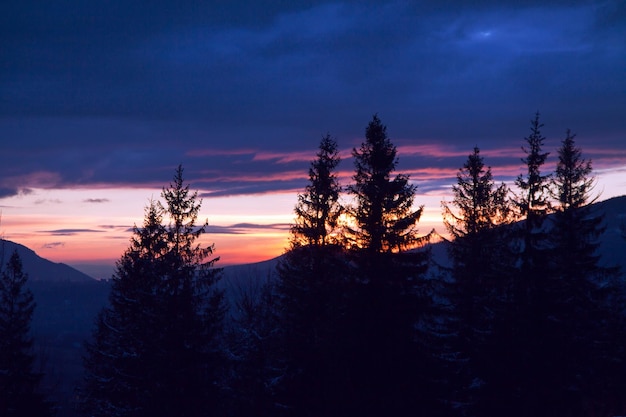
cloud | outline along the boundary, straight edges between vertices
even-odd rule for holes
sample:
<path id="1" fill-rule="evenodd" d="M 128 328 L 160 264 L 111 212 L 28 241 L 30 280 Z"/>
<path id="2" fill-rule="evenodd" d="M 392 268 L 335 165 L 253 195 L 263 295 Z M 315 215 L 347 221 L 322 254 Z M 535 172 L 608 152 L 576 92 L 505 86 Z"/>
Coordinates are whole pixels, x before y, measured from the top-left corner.
<path id="1" fill-rule="evenodd" d="M 298 152 L 259 152 L 254 155 L 253 161 L 274 161 L 277 163 L 283 164 L 293 162 L 307 162 L 312 160 L 315 156 L 315 151 L 302 151 Z"/>
<path id="2" fill-rule="evenodd" d="M 61 204 L 63 203 L 62 200 L 58 199 L 38 199 L 34 201 L 34 204 L 38 205 L 42 205 L 50 203 L 51 204 Z"/>
<path id="3" fill-rule="evenodd" d="M 235 228 L 250 229 L 265 229 L 282 230 L 286 230 L 290 229 L 291 225 L 286 223 L 263 224 L 245 223 L 238 223 L 229 227 Z"/>
<path id="4" fill-rule="evenodd" d="M 52 242 L 43 244 L 41 247 L 43 249 L 54 249 L 66 246 L 64 242 L 60 242 L 56 241 L 58 242 Z"/>
<path id="5" fill-rule="evenodd" d="M 213 195 L 259 193 L 302 188 L 320 136 L 328 132 L 338 139 L 344 159 L 362 141 L 364 129 L 373 112 L 378 112 L 398 145 L 400 160 L 413 163 L 408 170 L 452 168 L 477 144 L 488 158 L 505 165 L 528 131 L 528 121 L 535 110 L 541 110 L 549 137 L 560 137 L 567 126 L 608 149 L 625 149 L 623 114 L 626 102 L 622 60 L 626 52 L 626 21 L 622 1 L 612 0 L 593 5 L 583 1 L 526 1 L 507 3 L 485 0 L 469 4 L 456 0 L 433 3 L 389 1 L 378 2 L 334 1 L 251 2 L 201 3 L 183 1 L 175 7 L 159 1 L 147 8 L 144 3 L 109 2 L 103 7 L 87 2 L 69 0 L 70 14 L 60 14 L 49 4 L 35 6 L 27 0 L 12 3 L 0 20 L 4 32 L 0 84 L 4 99 L 0 103 L 0 134 L 3 139 L 0 165 L 6 173 L 0 181 L 0 198 L 15 195 L 19 187 L 38 188 L 96 187 L 100 186 L 159 187 L 168 182 L 177 163 L 184 163 L 189 182 Z M 85 202 L 106 202 L 98 197 Z"/>
<path id="6" fill-rule="evenodd" d="M 101 230 L 89 229 L 59 229 L 55 230 L 40 231 L 39 233 L 45 233 L 50 234 L 54 236 L 72 236 L 85 233 L 100 233 L 105 232 Z"/>
<path id="7" fill-rule="evenodd" d="M 195 157 L 221 156 L 231 156 L 250 155 L 254 155 L 257 151 L 249 149 L 193 149 L 195 150 L 190 150 L 185 153 L 186 156 Z"/>
<path id="8" fill-rule="evenodd" d="M 110 202 L 110 200 L 106 198 L 90 198 L 83 200 L 83 202 L 88 203 L 105 203 Z"/>
<path id="9" fill-rule="evenodd" d="M 115 230 L 129 230 L 130 226 L 126 225 L 99 225 L 97 226 L 104 229 Z"/>
<path id="10" fill-rule="evenodd" d="M 287 192 L 295 193 L 301 191 L 304 187 L 304 183 L 296 182 L 298 183 L 284 182 L 279 183 L 273 182 L 267 182 L 263 183 L 257 183 L 250 185 L 245 184 L 243 185 L 228 185 L 221 188 L 214 188 L 210 191 L 204 192 L 200 194 L 200 198 L 211 198 L 231 196 L 244 195 L 281 194 Z"/>
<path id="11" fill-rule="evenodd" d="M 291 225 L 282 223 L 267 224 L 243 223 L 240 223 L 227 226 L 209 225 L 207 228 L 207 233 L 214 234 L 247 234 L 253 231 L 265 230 L 276 231 L 286 231 L 290 229 Z"/>
<path id="12" fill-rule="evenodd" d="M 16 188 L 2 187 L 0 187 L 0 198 L 12 197 L 18 194 L 19 192 L 20 191 Z"/>
<path id="13" fill-rule="evenodd" d="M 3 187 L 0 186 L 0 199 L 9 197 L 20 196 L 24 196 L 29 195 L 33 193 L 33 190 L 29 188 Z"/>

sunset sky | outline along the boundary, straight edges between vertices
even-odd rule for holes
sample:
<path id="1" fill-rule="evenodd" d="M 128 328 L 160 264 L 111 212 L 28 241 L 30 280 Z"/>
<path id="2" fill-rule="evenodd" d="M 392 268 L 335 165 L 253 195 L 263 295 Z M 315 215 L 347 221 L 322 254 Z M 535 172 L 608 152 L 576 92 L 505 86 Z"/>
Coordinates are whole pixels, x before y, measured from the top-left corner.
<path id="1" fill-rule="evenodd" d="M 554 170 L 557 149 L 569 127 L 586 157 L 592 159 L 602 200 L 626 193 L 626 4 L 621 0 L 593 1 L 476 1 L 447 0 L 434 2 L 374 1 L 83 1 L 32 2 L 27 1 L 4 2 L 0 7 L 0 230 L 4 238 L 26 245 L 48 259 L 69 264 L 99 278 L 108 277 L 128 243 L 133 224 L 141 224 L 146 204 L 167 186 L 178 163 L 184 166 L 186 179 L 203 199 L 201 216 L 211 223 L 206 242 L 215 243 L 221 266 L 269 259 L 284 252 L 297 195 L 307 183 L 307 169 L 322 136 L 329 133 L 337 139 L 344 159 L 339 167 L 342 184 L 350 183 L 354 164 L 349 151 L 363 142 L 365 128 L 375 112 L 379 115 L 399 153 L 399 172 L 409 173 L 418 190 L 415 203 L 426 207 L 419 229 L 425 233 L 434 227 L 442 234 L 440 200 L 449 199 L 456 173 L 476 144 L 498 180 L 511 182 L 523 169 L 521 147 L 535 112 L 540 111 L 549 159 L 545 170 Z"/>

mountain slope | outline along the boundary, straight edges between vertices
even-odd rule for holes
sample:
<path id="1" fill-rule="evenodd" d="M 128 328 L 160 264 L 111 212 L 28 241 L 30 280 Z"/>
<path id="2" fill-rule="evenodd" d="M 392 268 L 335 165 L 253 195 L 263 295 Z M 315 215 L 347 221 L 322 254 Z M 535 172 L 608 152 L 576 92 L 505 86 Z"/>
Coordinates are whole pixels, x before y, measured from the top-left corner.
<path id="1" fill-rule="evenodd" d="M 32 250 L 20 244 L 2 239 L 0 241 L 0 261 L 4 264 L 16 249 L 22 261 L 24 271 L 29 275 L 29 282 L 37 282 L 41 281 L 52 282 L 86 282 L 93 281 L 93 278 L 63 263 L 55 263 L 39 256 Z"/>
<path id="2" fill-rule="evenodd" d="M 600 255 L 600 264 L 606 266 L 620 266 L 623 274 L 626 274 L 626 237 L 623 233 L 622 228 L 626 227 L 626 195 L 613 198 L 593 204 L 593 215 L 604 215 L 602 226 L 606 229 L 597 240 L 600 244 L 597 254 Z M 447 267 L 451 266 L 451 262 L 448 258 L 447 249 L 448 242 L 441 241 L 430 245 L 433 258 L 436 263 Z"/>
<path id="3" fill-rule="evenodd" d="M 622 273 L 626 273 L 626 237 L 621 229 L 626 227 L 626 195 L 594 203 L 593 208 L 594 215 L 604 215 L 603 224 L 605 230 L 599 238 L 600 246 L 597 253 L 601 256 L 601 264 L 608 266 L 621 266 Z M 227 292 L 236 293 L 248 285 L 254 287 L 275 276 L 275 268 L 282 255 L 281 256 L 262 262 L 251 264 L 229 266 L 224 268 L 224 274 L 220 284 Z M 435 263 L 445 266 L 450 266 L 447 251 L 447 243 L 441 240 L 427 246 L 431 251 Z"/>
<path id="4" fill-rule="evenodd" d="M 620 265 L 622 269 L 622 273 L 626 275 L 626 236 L 623 235 L 621 228 L 626 226 L 626 194 L 625 196 L 615 197 L 595 204 L 593 208 L 596 208 L 598 213 L 604 213 L 604 224 L 606 228 L 603 234 L 600 238 L 600 247 L 599 252 L 602 264 L 611 266 L 616 265 Z"/>

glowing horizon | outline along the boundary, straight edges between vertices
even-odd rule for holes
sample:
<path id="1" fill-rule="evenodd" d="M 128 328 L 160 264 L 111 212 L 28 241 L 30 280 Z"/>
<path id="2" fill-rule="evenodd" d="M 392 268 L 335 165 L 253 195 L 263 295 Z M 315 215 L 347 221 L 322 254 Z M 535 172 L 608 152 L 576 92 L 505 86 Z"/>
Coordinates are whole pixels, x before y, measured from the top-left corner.
<path id="1" fill-rule="evenodd" d="M 33 188 L 27 193 L 1 199 L 2 218 L 0 228 L 3 238 L 25 245 L 50 261 L 66 263 L 86 272 L 89 266 L 110 266 L 111 272 L 115 263 L 128 247 L 133 225 L 142 225 L 144 210 L 150 199 L 160 199 L 161 188 L 83 188 L 75 189 L 55 189 Z M 297 200 L 297 192 L 289 191 L 249 195 L 240 195 L 204 198 L 198 222 L 209 221 L 209 229 L 200 242 L 206 245 L 215 244 L 214 256 L 221 258 L 217 266 L 253 263 L 271 259 L 282 254 L 288 248 L 289 226 L 294 220 L 293 210 Z M 440 235 L 446 235 L 441 216 L 441 201 L 451 201 L 450 187 L 454 182 L 455 170 L 425 168 L 409 170 L 418 185 L 415 207 L 424 205 L 424 212 L 417 227 L 422 235 L 433 229 Z M 625 194 L 626 186 L 626 165 L 596 170 L 597 183 L 596 190 L 602 200 Z M 513 167 L 498 167 L 495 173 L 501 170 L 510 175 L 514 171 Z M 429 182 L 441 182 L 441 177 L 447 177 L 446 183 L 435 186 Z"/>

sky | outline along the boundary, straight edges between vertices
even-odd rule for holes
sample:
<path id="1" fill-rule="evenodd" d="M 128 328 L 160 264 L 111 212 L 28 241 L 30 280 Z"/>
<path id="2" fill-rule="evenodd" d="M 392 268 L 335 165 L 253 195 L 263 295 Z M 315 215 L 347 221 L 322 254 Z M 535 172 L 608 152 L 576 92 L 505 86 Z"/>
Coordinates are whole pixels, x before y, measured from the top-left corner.
<path id="1" fill-rule="evenodd" d="M 409 174 L 417 189 L 415 206 L 425 205 L 419 231 L 445 233 L 441 220 L 441 200 L 449 200 L 456 173 L 476 145 L 498 181 L 510 182 L 523 171 L 521 147 L 535 113 L 540 111 L 548 160 L 545 170 L 554 170 L 557 149 L 568 128 L 573 131 L 584 156 L 592 160 L 601 200 L 626 193 L 626 3 L 620 0 L 594 1 L 527 0 L 514 2 L 449 0 L 435 1 L 132 1 L 113 0 L 36 2 L 25 0 L 0 4 L 0 231 L 4 238 L 23 244 L 50 260 L 67 263 L 99 278 L 107 277 L 128 245 L 133 225 L 140 225 L 149 200 L 158 199 L 181 163 L 188 183 L 202 198 L 201 218 L 210 222 L 206 243 L 214 243 L 220 265 L 256 262 L 278 256 L 286 249 L 297 195 L 307 185 L 307 170 L 322 137 L 328 133 L 337 140 L 343 159 L 338 171 L 343 185 L 350 184 L 354 166 L 351 150 L 363 143 L 365 127 L 377 113 L 399 153 L 398 172 Z"/>

